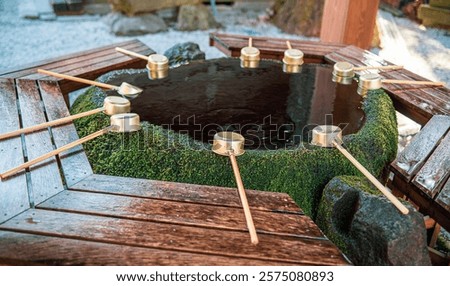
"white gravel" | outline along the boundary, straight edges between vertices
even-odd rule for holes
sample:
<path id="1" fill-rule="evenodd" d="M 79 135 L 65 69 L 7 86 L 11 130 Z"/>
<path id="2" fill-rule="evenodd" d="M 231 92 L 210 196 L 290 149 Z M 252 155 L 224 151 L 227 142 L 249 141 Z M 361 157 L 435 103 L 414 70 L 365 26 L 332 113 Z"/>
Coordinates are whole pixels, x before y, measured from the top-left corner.
<path id="1" fill-rule="evenodd" d="M 389 13 L 384 11 L 379 11 L 377 19 L 380 28 L 381 38 L 383 48 L 379 51 L 379 55 L 385 59 L 399 65 L 403 65 L 409 70 L 426 78 L 437 81 L 442 81 L 446 82 L 446 86 L 450 87 L 450 35 L 448 31 L 440 29 L 428 28 L 420 25 L 406 18 L 402 18 L 396 17 Z"/>
<path id="2" fill-rule="evenodd" d="M 120 37 L 111 34 L 108 27 L 103 23 L 100 16 L 66 16 L 58 17 L 56 21 L 31 20 L 20 18 L 19 13 L 20 0 L 0 0 L 0 58 L 0 70 L 6 69 L 50 58 L 94 48 L 131 39 L 139 39 L 160 54 L 177 43 L 190 41 L 199 44 L 201 49 L 205 52 L 207 58 L 215 58 L 225 56 L 218 49 L 209 46 L 209 33 L 216 30 L 187 32 L 182 32 L 171 29 L 167 32 L 140 36 Z M 300 36 L 284 34 L 275 26 L 258 19 L 258 16 L 264 14 L 264 10 L 260 11 L 250 11 L 245 14 L 239 9 L 233 10 L 228 6 L 218 6 L 218 21 L 224 25 L 223 32 L 258 36 L 288 37 L 290 38 L 307 39 Z"/>

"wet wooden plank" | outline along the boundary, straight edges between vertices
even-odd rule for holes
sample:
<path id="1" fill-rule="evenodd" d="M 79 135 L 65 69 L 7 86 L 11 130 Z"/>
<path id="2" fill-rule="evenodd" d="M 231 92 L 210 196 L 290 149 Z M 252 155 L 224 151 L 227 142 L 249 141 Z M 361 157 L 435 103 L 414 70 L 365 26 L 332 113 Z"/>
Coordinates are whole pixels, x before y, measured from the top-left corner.
<path id="1" fill-rule="evenodd" d="M 336 44 L 325 44 L 320 42 L 289 39 L 293 47 L 302 50 L 305 55 L 305 62 L 323 62 L 323 57 L 327 54 L 331 53 L 336 50 L 344 47 L 346 45 Z M 248 42 L 248 36 L 214 33 L 210 33 L 210 45 L 214 46 L 229 56 L 239 57 L 241 48 L 247 46 Z M 287 49 L 286 44 L 287 39 L 260 37 L 252 37 L 254 46 L 261 50 L 261 58 L 282 60 L 284 52 Z"/>
<path id="2" fill-rule="evenodd" d="M 448 132 L 446 136 L 442 140 L 439 145 L 414 178 L 412 183 L 415 185 L 421 190 L 425 193 L 431 198 L 433 198 L 437 195 L 450 174 L 450 132 Z"/>
<path id="3" fill-rule="evenodd" d="M 131 60 L 136 59 L 115 51 L 114 49 L 106 51 L 105 50 L 104 55 L 95 54 L 95 58 L 90 59 L 86 59 L 81 62 L 76 62 L 72 64 L 67 64 L 55 66 L 50 70 L 59 73 L 66 74 L 76 76 L 82 75 L 86 73 L 85 71 L 96 71 L 99 67 L 112 66 L 115 64 L 127 62 Z M 34 73 L 20 78 L 29 79 L 51 79 L 59 81 L 63 81 L 63 79 L 53 77 L 42 74 Z M 129 49 L 137 53 L 145 54 L 149 51 L 148 47 L 139 45 L 139 46 L 131 48 Z M 148 63 L 141 59 L 139 59 L 143 67 Z"/>
<path id="4" fill-rule="evenodd" d="M 447 220 L 450 220 L 450 179 L 449 179 L 440 192 L 437 198 L 436 197 L 436 202 L 441 206 L 447 211 Z M 447 224 L 450 225 L 450 223 Z M 448 227 L 447 230 L 449 229 Z"/>
<path id="5" fill-rule="evenodd" d="M 191 203 L 140 198 L 124 196 L 72 191 L 65 191 L 42 203 L 37 207 L 44 209 L 97 215 L 156 222 L 161 222 L 212 228 L 247 231 L 246 222 L 242 209 L 231 207 L 225 207 Z M 277 213 L 272 213 L 264 211 L 252 210 L 252 214 L 256 229 L 261 233 L 268 233 L 280 235 L 287 235 L 323 238 L 323 234 L 311 219 L 304 215 Z"/>
<path id="6" fill-rule="evenodd" d="M 91 60 L 103 55 L 117 53 L 114 49 L 116 46 L 121 47 L 127 49 L 133 49 L 137 47 L 146 46 L 138 40 L 131 40 L 129 41 L 123 42 L 109 45 L 89 50 L 71 54 L 53 58 L 25 65 L 21 67 L 17 67 L 13 69 L 2 71 L 0 71 L 0 77 L 9 78 L 18 78 L 26 76 L 32 74 L 36 74 L 36 69 L 40 68 L 51 69 L 70 64 L 76 63 L 83 64 L 87 60 Z"/>
<path id="7" fill-rule="evenodd" d="M 343 265 L 348 263 L 340 252 L 330 241 L 321 239 L 309 239 L 286 236 L 279 236 L 264 234 L 259 234 L 260 243 L 254 247 L 250 242 L 248 233 L 239 231 L 228 231 L 171 224 L 156 223 L 105 217 L 41 210 L 29 210 L 0 225 L 1 230 L 18 230 L 29 233 L 52 236 L 56 235 L 61 237 L 132 246 L 137 246 L 195 253 L 272 261 L 304 264 L 327 265 Z"/>
<path id="8" fill-rule="evenodd" d="M 103 193 L 118 194 L 137 197 L 170 200 L 184 202 L 192 202 L 197 203 L 241 208 L 240 200 L 236 189 L 220 187 L 189 184 L 151 180 L 119 177 L 94 174 L 88 177 L 82 181 L 71 186 L 70 189 Z M 298 207 L 289 195 L 282 193 L 265 192 L 249 190 L 246 190 L 250 207 L 254 209 L 265 211 L 303 214 L 302 210 Z"/>
<path id="9" fill-rule="evenodd" d="M 400 153 L 395 161 L 391 165 L 393 171 L 403 176 L 408 183 L 425 162 L 440 140 L 447 132 L 450 127 L 450 116 L 436 115 L 429 122 L 412 140 L 410 144 Z"/>
<path id="10" fill-rule="evenodd" d="M 427 94 L 422 92 L 421 90 L 417 89 L 413 90 L 396 91 L 394 96 L 388 90 L 388 93 L 392 96 L 397 98 L 393 99 L 396 110 L 404 114 L 412 119 L 418 123 L 424 125 L 435 115 L 448 114 L 447 108 L 445 107 L 447 104 L 443 105 L 441 101 Z"/>
<path id="11" fill-rule="evenodd" d="M 324 59 L 327 63 L 333 64 L 339 61 L 346 61 L 351 63 L 356 66 L 371 66 L 386 65 L 393 64 L 380 57 L 368 51 L 359 48 L 354 46 L 347 46 L 337 50 L 325 56 Z"/>
<path id="12" fill-rule="evenodd" d="M 30 184 L 32 191 L 31 197 L 33 203 L 38 204 L 64 189 L 60 175 L 56 158 L 50 158 L 29 168 L 30 172 Z M 23 127 L 27 127 L 42 123 L 47 121 L 43 110 L 42 103 L 36 81 L 32 80 L 20 80 L 16 80 Z M 53 144 L 51 139 L 51 135 L 47 129 L 31 133 L 25 135 L 26 154 L 29 161 L 53 150 Z"/>
<path id="13" fill-rule="evenodd" d="M 411 101 L 410 104 L 414 103 L 417 104 L 417 107 L 427 112 L 431 115 L 450 115 L 450 93 L 442 96 L 439 92 L 440 88 L 423 86 L 419 88 L 405 88 L 404 89 L 395 91 L 396 95 Z"/>
<path id="14" fill-rule="evenodd" d="M 93 174 L 93 172 L 87 157 L 82 146 L 78 146 L 62 153 L 58 156 L 60 160 L 66 183 L 69 186 Z M 64 98 L 57 83 L 52 81 L 44 81 L 40 80 L 38 83 L 45 109 L 47 114 L 48 120 L 54 120 L 65 117 L 70 115 L 69 111 L 65 103 Z M 76 140 L 79 139 L 75 126 L 71 123 L 53 127 L 51 128 L 55 146 L 58 148 Z"/>
<path id="15" fill-rule="evenodd" d="M 157 249 L 153 248 L 137 247 L 103 243 L 56 237 L 29 234 L 5 231 L 0 231 L 0 264 L 11 265 L 33 265 L 37 264 L 44 265 L 96 265 L 100 266 L 107 265 L 127 266 L 144 265 L 166 266 L 173 265 L 181 266 L 192 265 L 202 265 L 209 266 L 222 265 L 226 266 L 265 265 L 289 265 L 290 263 L 279 263 L 272 261 L 229 257 L 225 256 L 211 255 Z"/>
<path id="16" fill-rule="evenodd" d="M 0 181 L 0 223 L 7 220 L 30 207 L 26 178 L 25 173 L 8 179 Z M 18 116 L 16 93 L 13 80 L 4 79 L 0 79 L 0 134 L 12 131 L 20 128 L 19 115 Z M 24 163 L 21 137 L 15 137 L 5 140 L 0 140 L 0 172 L 3 172 L 23 163 Z"/>

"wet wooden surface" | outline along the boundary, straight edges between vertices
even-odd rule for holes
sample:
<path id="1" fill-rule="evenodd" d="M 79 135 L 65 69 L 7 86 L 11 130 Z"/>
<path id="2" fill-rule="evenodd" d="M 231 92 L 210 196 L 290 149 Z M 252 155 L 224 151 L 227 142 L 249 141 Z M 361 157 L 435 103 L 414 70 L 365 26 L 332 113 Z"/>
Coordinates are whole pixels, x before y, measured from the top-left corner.
<path id="1" fill-rule="evenodd" d="M 50 236 L 6 231 L 0 231 L 0 251 L 2 258 L 0 261 L 0 265 L 121 265 L 125 266 L 142 265 L 149 265 L 164 266 L 173 265 L 175 260 L 179 266 L 196 265 L 225 265 L 229 266 L 248 265 L 295 265 L 295 263 L 269 261 L 263 260 L 241 258 L 234 258 L 227 256 L 200 254 L 170 250 L 165 250 L 154 248 L 137 247 L 125 245 L 121 245 Z M 49 249 L 58 249 L 58 251 L 49 251 Z M 33 248 L 33 252 L 28 250 Z"/>
<path id="2" fill-rule="evenodd" d="M 86 177 L 93 174 L 93 172 L 86 155 L 82 147 L 78 146 L 62 153 L 58 156 L 64 176 L 65 181 L 68 186 L 75 184 Z M 42 103 L 45 108 L 47 119 L 50 121 L 65 117 L 71 115 L 65 104 L 63 95 L 57 82 L 41 80 L 37 81 L 42 99 Z M 51 128 L 53 141 L 56 149 L 76 140 L 79 138 L 74 125 L 71 123 L 57 126 Z"/>
<path id="3" fill-rule="evenodd" d="M 407 148 L 406 148 L 400 153 L 392 164 L 394 172 L 403 175 L 407 181 L 410 181 L 427 160 L 434 149 L 447 132 L 450 127 L 450 117 L 446 116 L 435 116 L 430 121 L 411 141 Z"/>
<path id="4" fill-rule="evenodd" d="M 28 181 L 30 201 L 32 205 L 37 204 L 41 202 L 63 190 L 63 186 L 56 158 L 53 157 L 36 164 L 29 168 L 29 179 Z M 47 121 L 45 111 L 42 106 L 39 90 L 35 80 L 30 80 L 18 79 L 16 82 L 21 113 L 21 117 L 22 127 L 27 127 L 46 122 Z M 33 133 L 24 134 L 25 141 L 24 148 L 26 155 L 28 161 L 36 158 L 54 149 L 50 132 L 47 128 Z M 25 172 L 24 169 L 21 173 Z"/>
<path id="5" fill-rule="evenodd" d="M 302 50 L 305 55 L 305 62 L 310 63 L 323 63 L 323 57 L 328 54 L 345 47 L 345 45 L 328 43 L 327 44 L 311 41 L 305 41 L 289 39 L 272 38 L 262 37 L 252 37 L 253 41 L 253 46 L 261 50 L 261 58 L 270 59 L 282 60 L 284 51 L 287 49 L 286 40 L 290 41 L 293 48 Z M 227 55 L 233 57 L 240 57 L 240 50 L 244 47 L 248 45 L 248 36 L 215 33 L 211 33 L 210 36 L 210 45 L 217 48 Z"/>
<path id="6" fill-rule="evenodd" d="M 420 211 L 428 215 L 445 228 L 450 230 L 450 120 L 450 116 L 436 115 L 431 119 L 413 139 L 409 145 L 398 155 L 396 160 L 389 166 L 393 177 L 388 181 L 388 186 L 396 192 L 406 195 L 412 202 L 418 206 Z"/>
<path id="7" fill-rule="evenodd" d="M 29 208 L 31 203 L 29 201 L 26 174 L 22 173 L 8 180 L 0 182 L 0 223 Z M 16 93 L 13 79 L 0 79 L 0 108 L 2 116 L 0 116 L 0 133 L 4 133 L 16 130 L 20 127 L 19 112 L 18 114 Z M 15 137 L 4 140 L 0 140 L 0 172 L 3 172 L 23 163 L 24 159 L 22 147 L 22 137 Z"/>
<path id="8" fill-rule="evenodd" d="M 242 208 L 203 204 L 195 202 L 190 203 L 167 200 L 143 198 L 73 191 L 65 191 L 51 198 L 39 206 L 40 208 L 59 211 L 82 213 L 146 221 L 173 223 L 178 224 L 221 229 L 229 229 L 246 231 L 246 223 Z M 308 216 L 297 214 L 290 214 L 253 210 L 253 218 L 257 229 L 264 233 L 273 233 L 285 235 L 312 237 L 319 238 L 323 235 Z"/>
<path id="9" fill-rule="evenodd" d="M 7 180 L 0 181 L 0 265 L 349 265 L 348 260 L 343 255 L 322 233 L 312 220 L 304 214 L 287 194 L 246 190 L 260 240 L 256 247 L 251 244 L 239 198 L 236 189 L 98 175 L 94 174 L 82 147 L 77 147 L 30 168 Z M 146 66 L 146 62 L 116 53 L 113 45 L 106 47 L 51 60 L 10 71 L 0 73 L 0 109 L 3 115 L 0 119 L 0 133 L 7 132 L 22 127 L 67 116 L 69 112 L 64 99 L 67 93 L 83 86 L 36 74 L 37 67 L 92 79 L 111 70 Z M 23 162 L 78 139 L 74 125 L 69 123 L 0 142 L 0 170 L 4 171 Z M 116 44 L 140 53 L 149 54 L 154 52 L 138 40 Z"/>
<path id="10" fill-rule="evenodd" d="M 35 209 L 27 211 L 0 225 L 0 229 L 52 236 L 139 247 L 162 249 L 213 255 L 228 256 L 235 258 L 255 259 L 280 262 L 304 264 L 335 265 L 347 263 L 338 249 L 328 239 L 316 239 L 259 233 L 260 243 L 254 247 L 250 242 L 248 233 L 245 231 L 225 230 L 209 228 L 126 219 L 104 216 L 90 215 Z"/>
<path id="11" fill-rule="evenodd" d="M 48 79 L 59 83 L 59 87 L 66 98 L 66 102 L 68 102 L 66 94 L 70 92 L 88 86 L 85 84 L 51 77 L 37 73 L 36 70 L 39 68 L 93 80 L 113 69 L 140 68 L 145 68 L 146 62 L 141 59 L 131 57 L 115 51 L 114 47 L 120 47 L 131 51 L 148 55 L 155 52 L 138 40 L 131 40 L 125 42 L 113 44 L 99 48 L 42 61 L 31 64 L 11 70 L 0 71 L 0 78 L 9 78 L 18 79 L 18 78 L 35 80 L 42 79 Z"/>
<path id="12" fill-rule="evenodd" d="M 442 140 L 433 153 L 421 169 L 414 178 L 413 183 L 424 192 L 432 198 L 434 198 L 439 193 L 450 174 L 450 131 Z"/>
<path id="13" fill-rule="evenodd" d="M 111 176 L 95 174 L 72 186 L 71 189 L 93 192 L 112 194 L 124 195 L 132 197 L 145 198 L 162 199 L 183 202 L 208 203 L 212 205 L 234 207 L 240 208 L 241 204 L 238 195 L 237 189 L 227 188 L 218 188 L 213 186 L 209 186 L 171 182 L 158 181 Z M 299 214 L 304 214 L 290 197 L 290 196 L 284 193 L 262 192 L 251 190 L 246 190 L 250 207 L 264 211 Z"/>

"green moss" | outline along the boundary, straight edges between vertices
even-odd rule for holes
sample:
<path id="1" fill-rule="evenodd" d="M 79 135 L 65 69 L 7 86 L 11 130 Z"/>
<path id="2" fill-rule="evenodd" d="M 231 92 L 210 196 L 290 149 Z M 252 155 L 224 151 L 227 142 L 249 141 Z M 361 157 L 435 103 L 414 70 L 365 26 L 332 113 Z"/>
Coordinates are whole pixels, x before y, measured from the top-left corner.
<path id="1" fill-rule="evenodd" d="M 219 156 L 211 152 L 209 145 L 195 141 L 186 135 L 178 134 L 148 123 L 143 123 L 142 131 L 132 134 L 109 134 L 83 144 L 95 173 L 190 183 L 235 187 L 235 182 L 228 158 Z M 246 188 L 253 189 L 288 193 L 306 213 L 314 217 L 325 185 L 334 177 L 340 175 L 352 175 L 363 176 L 337 150 L 320 148 L 307 144 L 294 150 L 262 151 L 250 150 L 238 158 L 239 165 Z M 374 174 L 379 174 L 384 166 L 395 158 L 397 147 L 397 133 L 395 113 L 391 100 L 382 90 L 370 92 L 363 102 L 363 106 L 366 116 L 365 124 L 358 133 L 344 138 L 345 145 L 356 158 Z M 74 103 L 71 113 L 77 113 L 101 106 L 105 95 L 100 89 L 91 88 Z M 81 137 L 109 125 L 109 118 L 101 113 L 90 117 L 79 119 L 75 123 Z"/>
<path id="2" fill-rule="evenodd" d="M 439 235 L 437 239 L 436 245 L 436 249 L 440 251 L 445 254 L 449 255 L 450 253 L 450 243 L 449 239 L 443 236 L 444 235 Z"/>

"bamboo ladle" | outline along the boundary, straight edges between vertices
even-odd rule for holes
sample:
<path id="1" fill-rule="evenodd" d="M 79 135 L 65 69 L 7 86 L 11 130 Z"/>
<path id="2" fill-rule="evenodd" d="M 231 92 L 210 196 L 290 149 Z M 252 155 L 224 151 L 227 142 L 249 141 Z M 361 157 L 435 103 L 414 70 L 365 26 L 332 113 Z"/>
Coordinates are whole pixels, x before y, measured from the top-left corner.
<path id="1" fill-rule="evenodd" d="M 293 49 L 291 44 L 288 40 L 286 42 L 288 49 L 284 52 L 283 63 L 283 71 L 287 73 L 300 73 L 302 69 L 302 66 L 304 62 L 303 57 L 304 59 L 304 53 L 298 49 Z"/>
<path id="2" fill-rule="evenodd" d="M 338 149 L 360 172 L 369 179 L 372 184 L 379 189 L 396 208 L 403 214 L 408 214 L 409 210 L 393 195 L 363 166 L 345 149 L 341 146 L 342 140 L 342 131 L 340 127 L 332 125 L 322 125 L 314 128 L 312 132 L 312 139 L 311 144 L 322 147 L 334 147 Z"/>
<path id="3" fill-rule="evenodd" d="M 400 84 L 422 85 L 437 86 L 444 86 L 444 82 L 422 81 L 406 80 L 402 80 L 382 79 L 380 75 L 373 73 L 369 73 L 360 76 L 359 79 L 357 92 L 361 95 L 365 95 L 369 90 L 373 90 L 380 89 L 383 83 Z"/>
<path id="4" fill-rule="evenodd" d="M 17 136 L 21 134 L 25 134 L 33 132 L 47 128 L 53 126 L 64 124 L 72 121 L 76 119 L 84 117 L 98 113 L 103 112 L 108 115 L 112 115 L 122 113 L 126 113 L 130 111 L 130 107 L 131 105 L 129 100 L 121 97 L 115 96 L 109 96 L 104 99 L 104 103 L 103 107 L 73 115 L 51 121 L 28 127 L 9 132 L 8 133 L 0 134 L 0 140 L 2 140 Z"/>
<path id="5" fill-rule="evenodd" d="M 399 65 L 373 66 L 366 66 L 356 67 L 352 64 L 348 62 L 337 62 L 333 67 L 332 77 L 332 81 L 342 84 L 349 85 L 351 84 L 355 75 L 355 71 L 370 70 L 370 69 L 387 70 L 403 69 L 403 66 Z"/>
<path id="6" fill-rule="evenodd" d="M 255 245 L 259 243 L 259 241 L 253 221 L 247 198 L 237 162 L 236 157 L 241 155 L 245 152 L 244 147 L 245 140 L 243 136 L 237 133 L 231 132 L 217 132 L 214 136 L 212 151 L 217 154 L 229 157 L 232 165 L 233 171 L 236 181 L 240 198 L 242 204 L 247 225 L 251 239 L 251 243 Z"/>
<path id="7" fill-rule="evenodd" d="M 148 61 L 147 66 L 148 74 L 150 79 L 160 79 L 164 78 L 168 76 L 169 65 L 169 61 L 167 57 L 163 55 L 159 54 L 152 54 L 147 56 L 131 51 L 118 47 L 114 48 L 118 52 L 135 57 Z"/>
<path id="8" fill-rule="evenodd" d="M 59 154 L 64 151 L 68 150 L 76 146 L 86 142 L 102 135 L 109 133 L 109 132 L 122 133 L 134 132 L 140 130 L 140 119 L 138 115 L 134 113 L 123 113 L 121 114 L 116 114 L 111 116 L 110 121 L 110 126 L 93 133 L 56 149 L 41 156 L 31 160 L 16 167 L 6 171 L 0 175 L 0 179 L 3 180 L 15 174 L 20 171 L 49 158 Z"/>
<path id="9" fill-rule="evenodd" d="M 253 47 L 253 41 L 251 37 L 250 37 L 248 41 L 248 46 L 241 49 L 240 59 L 242 68 L 256 68 L 259 66 L 260 58 L 260 52 L 258 48 Z"/>
<path id="10" fill-rule="evenodd" d="M 132 85 L 128 83 L 124 82 L 119 86 L 98 82 L 68 75 L 58 73 L 42 69 L 38 69 L 37 72 L 59 78 L 61 78 L 73 81 L 87 84 L 97 86 L 103 88 L 117 91 L 120 95 L 133 98 L 140 94 L 143 90 L 140 88 Z"/>

